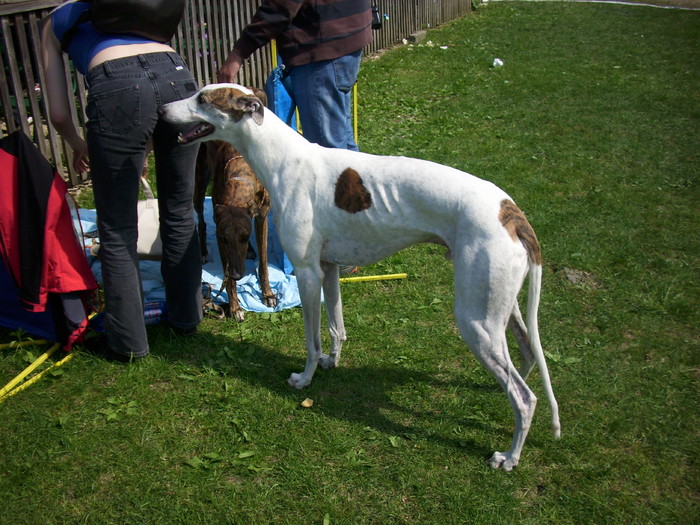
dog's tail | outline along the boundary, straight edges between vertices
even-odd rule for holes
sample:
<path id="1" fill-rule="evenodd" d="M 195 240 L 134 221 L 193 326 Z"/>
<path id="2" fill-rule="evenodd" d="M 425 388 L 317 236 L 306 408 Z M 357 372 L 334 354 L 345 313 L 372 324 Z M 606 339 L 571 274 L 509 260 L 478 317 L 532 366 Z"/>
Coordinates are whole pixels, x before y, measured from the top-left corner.
<path id="1" fill-rule="evenodd" d="M 505 198 L 501 203 L 499 219 L 513 240 L 519 240 L 526 250 L 529 264 L 529 285 L 527 309 L 527 329 L 532 353 L 540 371 L 544 387 L 550 407 L 552 428 L 555 438 L 560 439 L 560 425 L 557 401 L 554 396 L 544 354 L 539 337 L 538 322 L 538 311 L 540 298 L 542 275 L 542 258 L 540 245 L 535 233 L 526 217 L 513 201 Z"/>
<path id="2" fill-rule="evenodd" d="M 529 268 L 529 284 L 527 310 L 527 328 L 532 351 L 539 369 L 543 384 L 547 397 L 551 412 L 551 418 L 552 430 L 556 439 L 559 439 L 561 434 L 559 416 L 558 404 L 554 396 L 552 387 L 544 354 L 540 340 L 538 326 L 538 311 L 540 298 L 542 275 L 542 265 L 530 259 Z"/>

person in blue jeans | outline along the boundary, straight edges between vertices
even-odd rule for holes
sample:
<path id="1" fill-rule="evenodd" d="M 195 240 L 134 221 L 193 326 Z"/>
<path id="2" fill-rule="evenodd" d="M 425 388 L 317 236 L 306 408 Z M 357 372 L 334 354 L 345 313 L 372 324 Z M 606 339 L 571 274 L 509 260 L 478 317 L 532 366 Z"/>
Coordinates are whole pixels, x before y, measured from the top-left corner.
<path id="1" fill-rule="evenodd" d="M 194 332 L 202 317 L 201 261 L 193 207 L 194 169 L 199 145 L 179 145 L 177 129 L 158 119 L 157 108 L 163 104 L 188 97 L 199 89 L 196 82 L 180 56 L 168 45 L 140 37 L 102 33 L 88 21 L 78 26 L 66 52 L 77 70 L 84 75 L 88 90 L 86 140 L 81 137 L 71 117 L 71 107 L 76 103 L 67 88 L 60 41 L 90 3 L 70 2 L 60 6 L 51 13 L 42 29 L 42 64 L 46 73 L 46 85 L 43 91 L 48 98 L 50 121 L 73 150 L 73 165 L 78 172 L 90 171 L 97 215 L 105 304 L 104 320 L 106 339 L 93 349 L 106 358 L 121 361 L 137 359 L 150 354 L 144 318 L 144 301 L 136 247 L 138 234 L 137 202 L 139 191 L 139 182 L 150 139 L 153 145 L 160 217 L 160 232 L 163 245 L 161 272 L 165 285 L 169 324 L 176 330 L 186 334 Z"/>
<path id="2" fill-rule="evenodd" d="M 284 83 L 298 109 L 303 134 L 309 141 L 328 147 L 357 150 L 352 128 L 351 113 L 351 90 L 357 79 L 363 49 L 372 41 L 372 14 L 369 0 L 358 0 L 351 2 L 344 0 L 263 0 L 250 22 L 244 29 L 217 75 L 218 82 L 234 82 L 244 60 L 272 40 L 276 38 L 278 51 L 285 69 Z"/>

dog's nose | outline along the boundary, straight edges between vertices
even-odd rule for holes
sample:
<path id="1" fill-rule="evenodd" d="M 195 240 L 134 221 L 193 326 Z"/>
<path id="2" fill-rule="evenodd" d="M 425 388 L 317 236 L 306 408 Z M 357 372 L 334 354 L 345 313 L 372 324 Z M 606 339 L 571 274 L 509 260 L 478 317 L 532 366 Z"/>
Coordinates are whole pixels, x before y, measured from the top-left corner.
<path id="1" fill-rule="evenodd" d="M 159 117 L 163 117 L 165 114 L 166 110 L 164 105 L 162 105 L 157 108 L 157 113 Z"/>

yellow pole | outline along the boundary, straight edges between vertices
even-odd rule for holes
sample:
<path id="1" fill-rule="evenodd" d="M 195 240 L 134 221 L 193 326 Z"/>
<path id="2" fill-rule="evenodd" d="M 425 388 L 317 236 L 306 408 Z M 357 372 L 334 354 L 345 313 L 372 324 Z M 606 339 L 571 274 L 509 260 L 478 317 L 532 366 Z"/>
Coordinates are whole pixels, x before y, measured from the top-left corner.
<path id="1" fill-rule="evenodd" d="M 60 347 L 60 343 L 55 343 L 52 347 L 39 357 L 22 372 L 5 386 L 0 392 L 0 398 L 1 398 L 19 383 L 28 375 L 38 367 Z"/>
<path id="2" fill-rule="evenodd" d="M 45 340 L 42 339 L 38 340 L 30 340 L 19 342 L 14 342 L 2 344 L 0 345 L 0 349 L 13 348 L 19 348 L 24 346 L 35 345 L 39 346 L 49 343 Z"/>
<path id="3" fill-rule="evenodd" d="M 342 283 L 352 282 L 371 281 L 385 280 L 400 279 L 405 279 L 408 275 L 405 273 L 400 273 L 396 274 L 377 275 L 367 276 L 361 276 L 340 278 L 339 281 Z"/>
<path id="4" fill-rule="evenodd" d="M 47 359 L 60 347 L 60 343 L 56 343 L 40 356 L 16 377 L 0 390 L 0 402 L 14 394 L 22 390 L 42 377 L 47 371 L 62 365 L 69 361 L 73 356 L 75 352 L 72 352 L 60 360 L 30 379 L 25 383 L 11 392 L 10 391 L 26 377 Z M 99 310 L 88 314 L 88 320 L 90 320 L 99 313 Z M 24 346 L 30 342 L 23 342 L 16 346 Z M 47 343 L 41 339 L 40 341 L 34 341 L 34 343 Z"/>
<path id="5" fill-rule="evenodd" d="M 353 87 L 353 124 L 354 136 L 356 144 L 359 144 L 358 135 L 358 87 L 356 82 Z"/>
<path id="6" fill-rule="evenodd" d="M 11 391 L 3 395 L 0 395 L 0 404 L 6 399 L 14 395 L 23 390 L 32 384 L 40 379 L 43 375 L 51 370 L 59 367 L 66 363 L 75 356 L 75 353 L 71 352 L 63 358 L 50 366 L 18 387 Z"/>

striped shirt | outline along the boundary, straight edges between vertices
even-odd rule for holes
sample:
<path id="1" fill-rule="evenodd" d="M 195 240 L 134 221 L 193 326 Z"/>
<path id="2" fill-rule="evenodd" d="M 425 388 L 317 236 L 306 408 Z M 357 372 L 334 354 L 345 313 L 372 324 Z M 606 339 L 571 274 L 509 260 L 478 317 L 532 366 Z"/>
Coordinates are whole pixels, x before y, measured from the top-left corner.
<path id="1" fill-rule="evenodd" d="M 285 65 L 294 66 L 338 58 L 362 49 L 372 41 L 370 0 L 263 0 L 248 26 L 244 28 L 241 36 L 234 46 L 240 56 L 244 59 L 273 39 L 277 39 L 277 49 Z"/>

